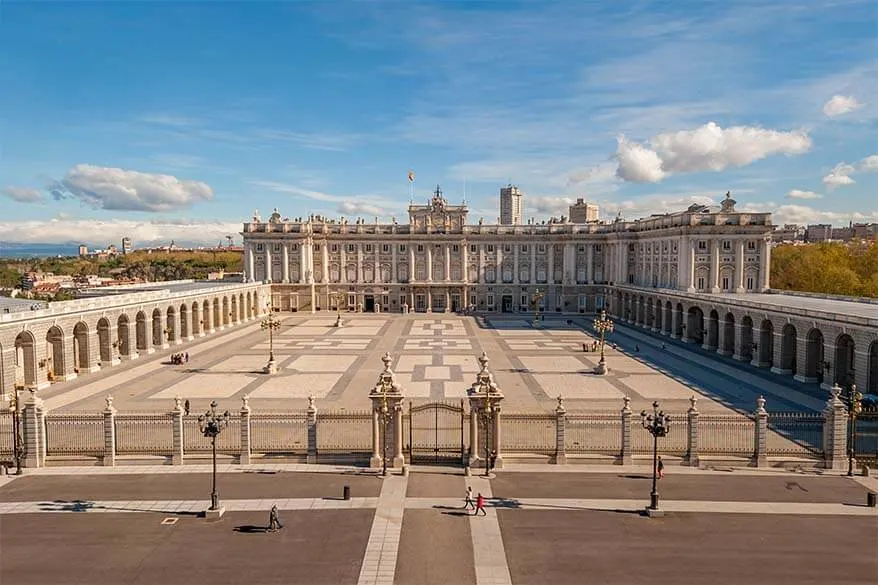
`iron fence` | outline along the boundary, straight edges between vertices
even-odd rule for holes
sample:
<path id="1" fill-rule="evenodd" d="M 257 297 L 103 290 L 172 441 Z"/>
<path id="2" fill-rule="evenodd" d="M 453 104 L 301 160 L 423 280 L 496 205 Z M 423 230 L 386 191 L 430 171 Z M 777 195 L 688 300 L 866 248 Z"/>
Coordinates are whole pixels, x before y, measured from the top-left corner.
<path id="1" fill-rule="evenodd" d="M 159 456 L 173 453 L 173 417 L 170 413 L 164 414 L 143 413 L 139 414 L 131 413 L 118 414 L 114 417 L 116 453 L 122 455 L 130 454 L 153 455 Z"/>
<path id="2" fill-rule="evenodd" d="M 307 453 L 308 443 L 308 426 L 306 414 L 288 413 L 252 413 L 250 417 L 250 447 L 252 452 L 261 453 L 290 453 L 303 454 Z"/>
<path id="3" fill-rule="evenodd" d="M 565 451 L 569 454 L 583 454 L 587 453 L 606 454 L 620 454 L 622 449 L 622 419 L 620 413 L 596 413 L 592 414 L 567 414 L 565 424 Z"/>
<path id="4" fill-rule="evenodd" d="M 356 454 L 371 453 L 372 436 L 372 415 L 370 411 L 330 411 L 319 414 L 317 424 L 317 453 L 347 453 Z"/>
<path id="5" fill-rule="evenodd" d="M 755 440 L 756 426 L 754 418 L 747 415 L 701 414 L 698 421 L 698 450 L 700 454 L 723 454 L 752 456 L 755 452 Z"/>
<path id="6" fill-rule="evenodd" d="M 658 437 L 658 453 L 684 456 L 688 451 L 688 416 L 680 414 L 671 414 L 666 437 Z M 640 416 L 632 417 L 631 426 L 631 449 L 633 454 L 652 454 L 654 445 L 653 436 L 644 428 Z"/>
<path id="7" fill-rule="evenodd" d="M 197 415 L 183 415 L 183 453 L 209 452 L 212 450 L 210 438 L 204 436 L 201 430 Z M 216 449 L 218 453 L 231 454 L 239 454 L 241 445 L 240 438 L 240 415 L 232 414 L 227 427 L 216 436 Z"/>
<path id="8" fill-rule="evenodd" d="M 12 457 L 14 449 L 14 437 L 13 416 L 12 412 L 8 410 L 0 411 L 0 456 L 5 457 Z"/>
<path id="9" fill-rule="evenodd" d="M 858 417 L 856 425 L 856 433 L 855 450 L 856 456 L 860 459 L 878 462 L 878 408 L 869 408 L 864 410 Z"/>
<path id="10" fill-rule="evenodd" d="M 70 456 L 74 455 L 95 456 L 101 456 L 104 452 L 104 418 L 102 414 L 79 413 L 75 414 L 54 414 L 50 413 L 45 416 L 45 434 L 46 454 L 50 456 L 55 455 L 61 455 Z"/>
<path id="11" fill-rule="evenodd" d="M 824 421 L 822 415 L 797 412 L 771 412 L 768 418 L 768 430 L 766 438 L 766 449 L 767 455 L 820 455 L 823 451 L 823 427 Z"/>
<path id="12" fill-rule="evenodd" d="M 500 452 L 522 452 L 538 454 L 554 454 L 556 450 L 556 416 L 552 414 L 537 414 L 507 413 L 503 412 L 500 418 Z"/>

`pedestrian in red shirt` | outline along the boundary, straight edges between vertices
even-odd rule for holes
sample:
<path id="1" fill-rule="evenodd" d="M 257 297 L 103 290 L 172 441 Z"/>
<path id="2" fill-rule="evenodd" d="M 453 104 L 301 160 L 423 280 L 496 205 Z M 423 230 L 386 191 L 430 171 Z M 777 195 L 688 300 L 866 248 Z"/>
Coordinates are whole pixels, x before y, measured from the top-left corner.
<path id="1" fill-rule="evenodd" d="M 485 500 L 482 494 L 478 493 L 476 501 L 476 507 L 474 511 L 473 515 L 478 515 L 479 511 L 486 516 L 485 504 Z"/>

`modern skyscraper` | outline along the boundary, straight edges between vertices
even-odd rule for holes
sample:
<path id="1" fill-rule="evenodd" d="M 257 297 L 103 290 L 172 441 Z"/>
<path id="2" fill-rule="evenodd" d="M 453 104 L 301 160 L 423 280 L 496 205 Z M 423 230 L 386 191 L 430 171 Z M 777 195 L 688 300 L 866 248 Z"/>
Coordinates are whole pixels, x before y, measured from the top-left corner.
<path id="1" fill-rule="evenodd" d="M 131 251 L 132 245 L 132 240 L 128 237 L 123 237 L 121 242 L 122 246 L 122 254 L 127 255 Z"/>
<path id="2" fill-rule="evenodd" d="M 500 225 L 520 225 L 522 221 L 523 194 L 517 186 L 509 185 L 500 189 Z"/>

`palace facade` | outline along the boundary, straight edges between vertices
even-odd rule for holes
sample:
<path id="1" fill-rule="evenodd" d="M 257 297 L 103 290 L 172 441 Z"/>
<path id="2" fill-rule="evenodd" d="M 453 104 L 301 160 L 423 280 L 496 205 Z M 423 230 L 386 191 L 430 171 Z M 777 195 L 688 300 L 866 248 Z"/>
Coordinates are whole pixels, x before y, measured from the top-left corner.
<path id="1" fill-rule="evenodd" d="M 337 301 L 344 310 L 441 312 L 462 310 L 470 306 L 479 311 L 511 312 L 532 311 L 535 292 L 542 292 L 541 310 L 562 313 L 592 313 L 608 306 L 614 285 L 631 285 L 688 292 L 733 293 L 763 292 L 769 288 L 770 239 L 772 231 L 771 214 L 737 212 L 729 194 L 718 210 L 695 204 L 686 210 L 632 221 L 579 223 L 561 222 L 508 226 L 467 223 L 468 207 L 449 204 L 438 186 L 427 205 L 410 205 L 408 224 L 335 221 L 318 216 L 289 220 L 275 211 L 266 222 L 256 216 L 243 226 L 246 280 L 273 283 L 274 306 L 283 311 L 335 310 Z"/>

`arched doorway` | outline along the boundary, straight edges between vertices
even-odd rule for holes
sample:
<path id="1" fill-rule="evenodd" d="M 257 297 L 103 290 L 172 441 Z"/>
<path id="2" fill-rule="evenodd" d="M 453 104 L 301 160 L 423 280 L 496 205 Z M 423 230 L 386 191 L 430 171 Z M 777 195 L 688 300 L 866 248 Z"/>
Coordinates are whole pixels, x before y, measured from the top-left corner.
<path id="1" fill-rule="evenodd" d="M 130 357 L 131 346 L 130 343 L 129 318 L 126 314 L 121 314 L 117 320 L 117 337 L 118 351 L 121 356 Z"/>
<path id="2" fill-rule="evenodd" d="M 772 369 L 775 373 L 788 374 L 796 374 L 796 356 L 797 334 L 795 327 L 789 323 L 782 328 L 781 350 L 778 362 L 778 367 Z"/>
<path id="3" fill-rule="evenodd" d="M 724 318 L 723 325 L 723 345 L 721 353 L 724 355 L 729 355 L 733 353 L 735 348 L 735 316 L 731 313 L 727 313 Z"/>
<path id="4" fill-rule="evenodd" d="M 812 328 L 808 333 L 806 337 L 806 355 L 804 376 L 799 379 L 805 382 L 823 382 L 824 359 L 824 338 L 821 331 L 816 328 Z"/>
<path id="5" fill-rule="evenodd" d="M 868 359 L 867 393 L 874 394 L 878 394 L 878 341 L 871 343 L 869 348 Z"/>
<path id="6" fill-rule="evenodd" d="M 191 317 L 191 328 L 193 336 L 201 336 L 203 332 L 201 325 L 201 319 L 199 315 L 199 305 L 197 301 L 192 303 L 191 310 L 192 308 Z"/>
<path id="7" fill-rule="evenodd" d="M 141 311 L 136 314 L 136 347 L 139 352 L 149 352 L 149 341 L 147 319 L 145 312 Z"/>
<path id="8" fill-rule="evenodd" d="M 190 324 L 188 316 L 188 308 L 186 304 L 182 304 L 179 309 L 180 313 L 180 336 L 181 340 L 185 340 L 191 337 L 189 330 L 190 330 Z"/>
<path id="9" fill-rule="evenodd" d="M 113 360 L 112 351 L 111 352 L 112 346 L 110 326 L 109 320 L 106 318 L 100 318 L 97 324 L 97 329 L 99 353 L 100 365 L 102 366 L 111 365 Z"/>
<path id="10" fill-rule="evenodd" d="M 85 373 L 91 371 L 89 334 L 88 327 L 84 322 L 80 321 L 74 326 L 73 335 L 74 363 L 76 373 Z"/>
<path id="11" fill-rule="evenodd" d="M 836 345 L 835 363 L 831 365 L 835 371 L 834 381 L 845 389 L 854 382 L 854 375 L 855 343 L 851 336 L 847 334 L 842 334 L 837 338 Z"/>
<path id="12" fill-rule="evenodd" d="M 653 329 L 660 332 L 664 332 L 663 304 L 658 298 L 655 302 L 655 311 L 653 323 Z"/>
<path id="13" fill-rule="evenodd" d="M 649 328 L 653 328 L 655 323 L 655 316 L 653 302 L 652 298 L 646 299 L 646 304 L 645 319 L 644 326 Z"/>
<path id="14" fill-rule="evenodd" d="M 688 311 L 687 323 L 685 327 L 685 334 L 684 341 L 700 344 L 703 344 L 705 338 L 704 331 L 704 318 L 703 311 L 698 307 L 691 307 Z"/>
<path id="15" fill-rule="evenodd" d="M 22 331 L 16 337 L 14 342 L 15 356 L 15 367 L 14 382 L 15 386 L 21 386 L 31 389 L 37 388 L 37 365 L 34 335 L 29 331 Z"/>
<path id="16" fill-rule="evenodd" d="M 45 367 L 49 381 L 63 380 L 68 367 L 65 362 L 64 339 L 63 331 L 57 325 L 51 327 L 48 331 L 46 337 L 47 347 L 45 363 Z M 43 360 L 39 363 L 43 368 Z"/>
<path id="17" fill-rule="evenodd" d="M 165 334 L 166 338 L 169 343 L 176 343 L 179 341 L 178 336 L 177 313 L 175 307 L 169 307 L 166 311 L 166 317 Z"/>
<path id="18" fill-rule="evenodd" d="M 682 304 L 678 303 L 675 310 L 675 317 L 673 320 L 673 337 L 677 339 L 684 339 L 684 334 L 685 326 L 683 317 L 684 311 Z"/>
<path id="19" fill-rule="evenodd" d="M 751 362 L 753 358 L 754 343 L 753 342 L 753 324 L 752 319 L 749 315 L 742 318 L 741 327 L 741 353 L 740 358 L 744 361 Z"/>
<path id="20" fill-rule="evenodd" d="M 757 365 L 760 367 L 771 367 L 773 364 L 774 334 L 772 321 L 767 320 L 763 320 L 760 326 L 760 336 L 758 344 L 758 351 L 759 361 Z"/>
<path id="21" fill-rule="evenodd" d="M 715 309 L 710 311 L 707 326 L 707 339 L 704 348 L 710 350 L 716 350 L 718 345 L 719 333 L 719 318 L 718 313 Z"/>
<path id="22" fill-rule="evenodd" d="M 163 344 L 163 332 L 162 315 L 160 310 L 157 308 L 153 310 L 152 319 L 152 345 L 156 347 L 161 347 Z"/>

